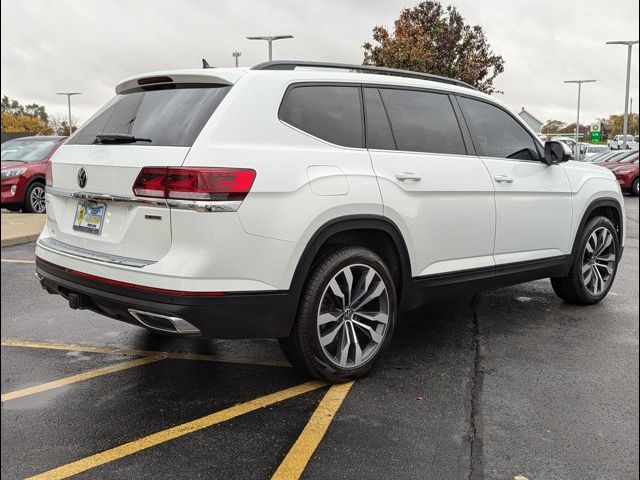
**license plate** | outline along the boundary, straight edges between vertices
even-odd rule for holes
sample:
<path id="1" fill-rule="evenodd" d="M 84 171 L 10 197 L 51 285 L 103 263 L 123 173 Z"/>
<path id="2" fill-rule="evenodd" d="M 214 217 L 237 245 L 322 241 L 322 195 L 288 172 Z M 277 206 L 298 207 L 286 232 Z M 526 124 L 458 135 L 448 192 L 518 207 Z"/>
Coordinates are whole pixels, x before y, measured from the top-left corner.
<path id="1" fill-rule="evenodd" d="M 74 230 L 88 233 L 96 235 L 100 235 L 104 218 L 106 208 L 106 204 L 83 201 L 80 201 L 77 206 L 73 226 Z"/>

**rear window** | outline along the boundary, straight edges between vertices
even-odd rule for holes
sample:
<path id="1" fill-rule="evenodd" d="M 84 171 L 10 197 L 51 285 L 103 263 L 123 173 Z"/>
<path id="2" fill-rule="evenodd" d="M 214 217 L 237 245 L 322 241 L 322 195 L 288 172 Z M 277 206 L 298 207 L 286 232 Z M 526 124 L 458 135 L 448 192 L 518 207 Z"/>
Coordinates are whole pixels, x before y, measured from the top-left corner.
<path id="1" fill-rule="evenodd" d="M 207 122 L 232 86 L 205 85 L 207 86 L 183 84 L 161 89 L 135 91 L 118 95 L 91 119 L 69 140 L 68 144 L 88 145 L 96 143 L 96 135 L 116 134 L 123 135 L 130 135 L 136 138 L 151 140 L 130 142 L 131 144 L 157 146 L 191 146 Z"/>
<path id="2" fill-rule="evenodd" d="M 297 86 L 289 89 L 285 95 L 279 111 L 279 119 L 301 130 L 319 138 L 337 145 L 359 148 L 363 148 L 363 128 L 362 113 L 359 87 L 355 86 Z"/>

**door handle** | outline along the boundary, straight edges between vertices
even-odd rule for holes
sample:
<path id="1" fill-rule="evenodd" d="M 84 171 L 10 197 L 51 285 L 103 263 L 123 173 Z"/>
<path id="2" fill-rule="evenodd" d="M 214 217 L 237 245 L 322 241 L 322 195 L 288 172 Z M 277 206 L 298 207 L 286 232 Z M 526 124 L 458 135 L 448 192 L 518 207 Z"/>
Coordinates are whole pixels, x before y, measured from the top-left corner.
<path id="1" fill-rule="evenodd" d="M 509 175 L 506 175 L 502 174 L 500 175 L 495 175 L 494 178 L 496 182 L 501 183 L 513 183 L 513 177 Z"/>
<path id="2" fill-rule="evenodd" d="M 421 177 L 417 174 L 412 172 L 398 172 L 394 174 L 396 178 L 401 181 L 420 181 Z"/>

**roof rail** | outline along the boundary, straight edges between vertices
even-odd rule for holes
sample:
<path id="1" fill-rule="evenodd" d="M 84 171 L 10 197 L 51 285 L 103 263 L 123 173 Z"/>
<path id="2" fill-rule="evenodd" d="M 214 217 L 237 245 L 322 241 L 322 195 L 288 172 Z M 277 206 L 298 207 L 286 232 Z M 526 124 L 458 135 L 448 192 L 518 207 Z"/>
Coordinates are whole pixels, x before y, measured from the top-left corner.
<path id="1" fill-rule="evenodd" d="M 363 72 L 421 79 L 455 85 L 476 90 L 476 88 L 462 81 L 437 75 L 420 72 L 398 69 L 374 66 L 323 62 L 305 61 L 280 60 L 261 63 L 252 67 L 252 70 L 293 70 L 297 67 L 340 69 Z"/>

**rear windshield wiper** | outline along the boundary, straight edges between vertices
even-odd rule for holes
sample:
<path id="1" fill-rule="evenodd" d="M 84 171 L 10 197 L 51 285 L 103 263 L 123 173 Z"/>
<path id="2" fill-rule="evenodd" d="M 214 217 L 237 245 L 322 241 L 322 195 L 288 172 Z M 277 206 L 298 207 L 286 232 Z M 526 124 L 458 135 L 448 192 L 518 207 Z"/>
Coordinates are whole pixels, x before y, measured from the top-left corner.
<path id="1" fill-rule="evenodd" d="M 102 144 L 122 144 L 140 142 L 147 142 L 151 143 L 153 141 L 149 138 L 142 138 L 127 134 L 108 133 L 106 134 L 99 134 L 95 136 L 95 143 Z"/>

